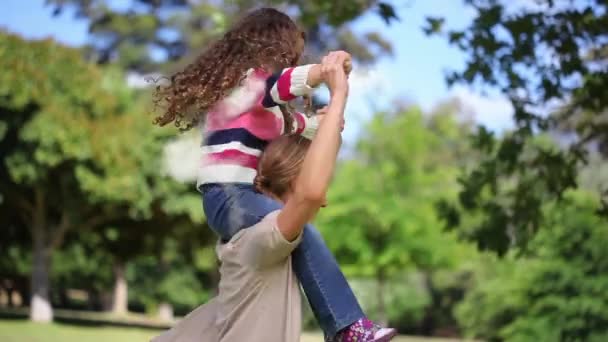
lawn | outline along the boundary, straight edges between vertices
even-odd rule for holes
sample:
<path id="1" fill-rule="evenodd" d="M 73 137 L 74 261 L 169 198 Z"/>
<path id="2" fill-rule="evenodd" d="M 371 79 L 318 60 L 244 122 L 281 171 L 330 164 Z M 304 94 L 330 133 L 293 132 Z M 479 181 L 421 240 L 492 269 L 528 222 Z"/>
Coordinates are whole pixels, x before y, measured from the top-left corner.
<path id="1" fill-rule="evenodd" d="M 5 342 L 41 342 L 52 341 L 73 342 L 77 341 L 94 342 L 100 342 L 147 341 L 159 331 L 146 329 L 108 326 L 95 327 L 61 324 L 37 324 L 28 322 L 24 320 L 0 320 L 0 341 Z M 396 342 L 446 342 L 451 340 L 431 339 L 408 337 L 401 337 L 394 340 Z M 308 333 L 303 335 L 301 342 L 322 342 L 321 335 Z"/>

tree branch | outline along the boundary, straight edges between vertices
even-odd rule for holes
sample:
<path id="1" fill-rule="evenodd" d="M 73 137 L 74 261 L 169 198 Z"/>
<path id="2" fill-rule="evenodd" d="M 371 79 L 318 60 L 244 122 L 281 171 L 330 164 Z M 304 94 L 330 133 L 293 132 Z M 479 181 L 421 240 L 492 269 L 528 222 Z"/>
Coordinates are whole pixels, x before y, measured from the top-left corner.
<path id="1" fill-rule="evenodd" d="M 58 248 L 63 242 L 66 233 L 69 229 L 71 225 L 71 221 L 69 215 L 66 210 L 64 210 L 60 221 L 57 227 L 57 229 L 54 233 L 51 239 L 50 246 L 51 250 Z"/>
<path id="2" fill-rule="evenodd" d="M 32 232 L 32 236 L 36 235 L 38 231 L 43 232 L 45 228 L 46 223 L 46 209 L 44 201 L 44 195 L 41 189 L 38 187 L 34 189 L 34 199 L 32 217 L 31 228 Z M 48 242 L 44 241 L 45 245 Z"/>
<path id="3" fill-rule="evenodd" d="M 86 228 L 95 227 L 102 224 L 110 221 L 114 218 L 113 216 L 105 215 L 97 215 L 91 217 L 87 220 L 82 223 L 82 226 Z"/>

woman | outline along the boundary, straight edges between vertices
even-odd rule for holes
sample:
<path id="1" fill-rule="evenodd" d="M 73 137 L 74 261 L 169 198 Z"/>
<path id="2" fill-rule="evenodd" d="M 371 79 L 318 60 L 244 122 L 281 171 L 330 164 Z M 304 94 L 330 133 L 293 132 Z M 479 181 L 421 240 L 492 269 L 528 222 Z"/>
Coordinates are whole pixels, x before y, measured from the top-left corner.
<path id="1" fill-rule="evenodd" d="M 273 342 L 290 342 L 299 341 L 301 330 L 301 301 L 299 283 L 294 273 L 291 261 L 291 253 L 302 239 L 303 226 L 312 220 L 319 209 L 325 205 L 325 195 L 331 179 L 341 141 L 341 130 L 344 108 L 348 92 L 348 81 L 341 64 L 331 54 L 323 62 L 322 72 L 331 93 L 331 102 L 312 142 L 296 136 L 281 137 L 268 146 L 259 163 L 255 183 L 258 190 L 274 198 L 284 204 L 283 208 L 269 214 L 260 222 L 239 232 L 227 243 L 218 245 L 217 251 L 221 264 L 220 270 L 221 276 L 218 296 L 209 303 L 198 308 L 172 329 L 154 340 L 158 342 L 170 341 Z M 362 336 L 347 330 L 337 340 L 344 341 L 354 341 L 349 335 L 360 337 L 356 341 L 389 341 L 397 333 L 392 329 L 383 329 L 365 326 L 362 330 L 370 332 Z"/>

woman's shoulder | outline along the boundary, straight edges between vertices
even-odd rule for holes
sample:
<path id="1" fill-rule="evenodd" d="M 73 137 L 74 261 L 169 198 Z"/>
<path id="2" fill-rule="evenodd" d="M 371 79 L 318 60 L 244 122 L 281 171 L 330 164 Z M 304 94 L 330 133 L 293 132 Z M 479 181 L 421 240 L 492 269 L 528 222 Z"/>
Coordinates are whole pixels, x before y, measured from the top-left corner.
<path id="1" fill-rule="evenodd" d="M 251 226 L 247 228 L 241 230 L 238 234 L 263 233 L 271 233 L 276 226 L 278 216 L 281 210 L 279 209 L 269 213 L 262 217 L 258 222 Z"/>

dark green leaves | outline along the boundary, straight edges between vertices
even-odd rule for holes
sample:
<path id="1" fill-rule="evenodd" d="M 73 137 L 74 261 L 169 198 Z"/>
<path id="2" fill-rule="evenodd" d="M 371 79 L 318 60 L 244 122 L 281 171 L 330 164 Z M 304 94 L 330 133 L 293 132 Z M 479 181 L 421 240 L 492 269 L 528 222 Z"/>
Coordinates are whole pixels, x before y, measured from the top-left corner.
<path id="1" fill-rule="evenodd" d="M 551 1 L 541 1 L 529 6 L 519 6 L 503 1 L 469 0 L 467 4 L 473 7 L 477 12 L 471 24 L 464 30 L 441 32 L 442 18 L 429 18 L 426 33 L 445 34 L 448 41 L 469 56 L 464 69 L 448 73 L 446 79 L 449 85 L 459 83 L 475 85 L 482 84 L 499 89 L 512 101 L 516 128 L 497 141 L 486 129 L 480 129 L 473 139 L 473 146 L 483 154 L 479 164 L 462 178 L 463 189 L 459 197 L 465 215 L 483 215 L 486 221 L 463 230 L 463 234 L 476 241 L 483 247 L 503 254 L 512 242 L 512 247 L 525 247 L 527 242 L 542 225 L 543 217 L 541 206 L 548 202 L 561 199 L 566 190 L 579 187 L 577 172 L 586 161 L 589 153 L 608 155 L 594 146 L 605 146 L 608 141 L 608 125 L 602 123 L 608 108 L 608 61 L 605 54 L 608 30 L 607 4 L 603 1 L 591 1 L 579 4 L 571 2 L 555 4 Z M 547 132 L 556 133 L 551 139 Z"/>
<path id="2" fill-rule="evenodd" d="M 378 10 L 379 14 L 387 24 L 389 24 L 394 20 L 399 20 L 399 18 L 395 11 L 393 6 L 391 4 L 384 2 L 379 2 L 378 5 Z"/>
<path id="3" fill-rule="evenodd" d="M 426 25 L 428 26 L 423 27 L 423 30 L 427 35 L 440 33 L 442 30 L 443 25 L 445 21 L 445 19 L 444 18 L 434 17 L 427 17 L 426 20 Z"/>

